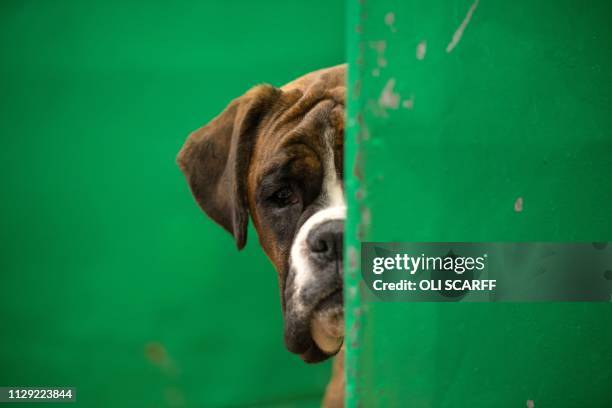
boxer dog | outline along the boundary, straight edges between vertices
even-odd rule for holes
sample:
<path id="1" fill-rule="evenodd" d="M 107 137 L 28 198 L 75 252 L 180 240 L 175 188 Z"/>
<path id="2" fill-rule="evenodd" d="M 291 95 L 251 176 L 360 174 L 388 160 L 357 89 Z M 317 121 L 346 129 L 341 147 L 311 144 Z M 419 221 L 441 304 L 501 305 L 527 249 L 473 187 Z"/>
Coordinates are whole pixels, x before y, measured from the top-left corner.
<path id="1" fill-rule="evenodd" d="M 277 271 L 284 325 L 284 338 L 287 349 L 309 363 L 316 363 L 338 354 L 324 401 L 324 406 L 343 406 L 343 346 L 344 333 L 343 296 L 343 232 L 346 213 L 343 179 L 343 145 L 346 65 L 341 65 L 310 73 L 279 88 L 268 85 L 258 85 L 231 102 L 224 111 L 206 125 L 189 135 L 178 156 L 178 163 L 198 204 L 205 213 L 234 237 L 237 248 L 242 249 L 246 243 L 248 219 L 252 220 L 262 247 Z"/>

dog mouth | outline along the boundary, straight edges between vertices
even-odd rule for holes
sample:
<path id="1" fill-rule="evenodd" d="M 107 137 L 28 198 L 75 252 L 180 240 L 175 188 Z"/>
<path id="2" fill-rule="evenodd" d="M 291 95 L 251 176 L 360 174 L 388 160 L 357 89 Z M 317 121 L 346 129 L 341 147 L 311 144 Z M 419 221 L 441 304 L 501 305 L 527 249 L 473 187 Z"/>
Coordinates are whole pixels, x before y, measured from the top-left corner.
<path id="1" fill-rule="evenodd" d="M 344 336 L 344 320 L 342 290 L 341 288 L 321 300 L 315 307 L 310 322 L 310 333 L 314 342 L 323 353 L 330 355 L 337 353 L 343 344 Z"/>
<path id="2" fill-rule="evenodd" d="M 289 351 L 299 355 L 306 363 L 315 363 L 323 361 L 336 354 L 342 346 L 344 338 L 344 318 L 342 284 L 334 285 L 324 293 L 319 289 L 311 288 L 305 300 L 311 300 L 302 303 L 303 307 L 289 307 L 285 319 L 285 342 Z"/>

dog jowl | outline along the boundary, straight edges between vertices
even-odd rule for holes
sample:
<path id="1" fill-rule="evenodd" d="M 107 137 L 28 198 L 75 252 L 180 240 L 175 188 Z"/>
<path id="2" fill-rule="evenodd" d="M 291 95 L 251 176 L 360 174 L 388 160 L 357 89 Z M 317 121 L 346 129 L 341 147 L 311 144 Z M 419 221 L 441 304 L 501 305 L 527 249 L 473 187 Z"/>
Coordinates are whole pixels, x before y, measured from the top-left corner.
<path id="1" fill-rule="evenodd" d="M 198 204 L 208 216 L 233 235 L 239 250 L 245 245 L 248 220 L 252 220 L 259 237 L 259 242 L 277 270 L 284 321 L 284 335 L 287 348 L 309 362 L 321 361 L 337 353 L 342 346 L 344 331 L 342 291 L 344 222 L 346 214 L 343 179 L 343 162 L 345 66 L 337 66 L 308 74 L 280 88 L 264 85 L 256 86 L 229 104 L 224 111 L 206 125 L 191 134 L 179 154 L 178 161 Z"/>

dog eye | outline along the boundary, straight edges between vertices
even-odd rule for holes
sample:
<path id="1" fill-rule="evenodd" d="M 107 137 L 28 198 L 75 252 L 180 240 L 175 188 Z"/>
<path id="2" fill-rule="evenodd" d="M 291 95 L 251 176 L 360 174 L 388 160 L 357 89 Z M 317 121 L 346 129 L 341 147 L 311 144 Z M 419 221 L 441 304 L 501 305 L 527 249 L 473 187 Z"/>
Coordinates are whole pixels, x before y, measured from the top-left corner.
<path id="1" fill-rule="evenodd" d="M 293 204 L 297 203 L 297 197 L 293 191 L 290 187 L 284 187 L 277 191 L 272 195 L 271 200 L 279 207 L 286 207 Z"/>

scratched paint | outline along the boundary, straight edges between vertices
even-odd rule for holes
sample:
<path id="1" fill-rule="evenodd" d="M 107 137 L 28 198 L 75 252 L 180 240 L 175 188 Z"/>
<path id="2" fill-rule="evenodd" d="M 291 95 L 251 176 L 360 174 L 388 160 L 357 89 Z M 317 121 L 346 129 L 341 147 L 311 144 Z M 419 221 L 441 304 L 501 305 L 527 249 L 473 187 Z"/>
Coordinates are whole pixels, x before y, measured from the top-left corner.
<path id="1" fill-rule="evenodd" d="M 475 0 L 473 4 L 469 8 L 465 17 L 459 26 L 454 33 L 451 40 L 446 48 L 446 53 L 451 53 L 454 49 L 459 43 L 463 35 L 465 30 L 470 22 L 475 11 L 477 6 L 478 6 L 479 0 Z"/>

